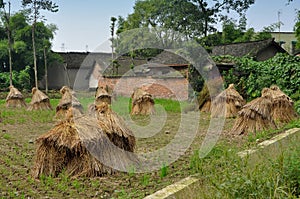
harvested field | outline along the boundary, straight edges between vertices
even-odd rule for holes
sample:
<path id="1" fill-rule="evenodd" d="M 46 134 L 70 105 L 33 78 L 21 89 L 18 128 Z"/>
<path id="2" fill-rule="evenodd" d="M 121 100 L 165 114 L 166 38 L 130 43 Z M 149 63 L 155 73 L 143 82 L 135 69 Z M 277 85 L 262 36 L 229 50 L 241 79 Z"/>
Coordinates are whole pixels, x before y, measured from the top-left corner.
<path id="1" fill-rule="evenodd" d="M 16 110 L 10 110 L 5 107 L 5 99 L 0 100 L 1 119 L 4 120 L 0 124 L 0 171 L 1 178 L 0 183 L 0 198 L 39 198 L 43 197 L 52 198 L 90 198 L 94 197 L 101 198 L 142 198 L 162 188 L 188 176 L 195 173 L 195 168 L 191 163 L 195 153 L 200 147 L 208 129 L 210 120 L 210 115 L 206 113 L 200 113 L 199 127 L 195 137 L 191 145 L 185 153 L 176 161 L 169 165 L 161 165 L 161 168 L 155 171 L 147 173 L 136 173 L 130 170 L 126 173 L 117 173 L 114 175 L 106 175 L 102 177 L 90 178 L 85 177 L 79 178 L 73 178 L 69 177 L 64 173 L 59 174 L 56 178 L 49 176 L 41 176 L 39 180 L 35 180 L 31 175 L 31 170 L 34 164 L 34 159 L 36 147 L 35 143 L 35 139 L 50 130 L 55 124 L 53 118 L 55 115 L 55 110 L 36 111 L 27 112 L 25 108 Z M 179 128 L 182 116 L 179 107 L 179 103 L 168 100 L 156 100 L 155 103 L 165 108 L 166 112 L 166 119 L 164 125 L 152 137 L 146 138 L 137 138 L 136 143 L 136 153 L 142 153 L 154 151 L 162 148 L 166 146 L 175 138 Z M 232 150 L 243 149 L 251 145 L 255 144 L 242 137 L 233 139 L 229 133 L 235 120 L 231 119 L 227 119 L 222 133 L 217 145 L 225 145 Z M 124 103 L 130 105 L 129 99 L 118 98 L 116 102 L 112 104 L 112 108 L 123 117 L 131 117 L 133 122 L 140 126 L 146 126 L 151 123 L 150 116 L 130 116 L 129 107 L 123 107 Z M 50 99 L 52 107 L 56 107 L 60 99 Z M 88 104 L 94 100 L 92 98 L 82 103 L 86 111 Z M 189 113 L 184 116 L 185 118 L 193 117 L 193 113 Z M 31 99 L 26 99 L 27 103 Z M 160 117 L 158 110 L 158 117 Z"/>

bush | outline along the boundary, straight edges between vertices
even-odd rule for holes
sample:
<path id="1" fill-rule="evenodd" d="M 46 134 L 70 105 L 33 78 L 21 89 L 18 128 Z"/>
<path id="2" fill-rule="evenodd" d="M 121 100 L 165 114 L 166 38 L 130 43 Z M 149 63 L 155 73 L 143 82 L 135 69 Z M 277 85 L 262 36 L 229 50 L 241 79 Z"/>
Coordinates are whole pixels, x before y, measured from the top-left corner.
<path id="1" fill-rule="evenodd" d="M 19 89 L 25 89 L 29 90 L 31 88 L 30 77 L 29 70 L 30 72 L 30 68 L 28 65 L 25 69 L 20 71 L 21 72 L 14 71 L 12 76 L 13 78 L 13 85 Z M 0 73 L 0 87 L 6 90 L 9 87 L 10 83 L 10 73 L 8 72 L 3 72 L 5 73 Z"/>
<path id="2" fill-rule="evenodd" d="M 293 94 L 297 93 L 299 88 L 300 82 L 300 57 L 293 56 L 279 53 L 271 59 L 261 62 L 254 61 L 252 58 L 242 57 L 244 58 L 236 58 L 228 56 L 225 57 L 226 60 L 230 60 L 234 62 L 236 66 L 233 70 L 224 73 L 223 75 L 227 85 L 231 83 L 235 84 L 237 89 L 247 100 L 251 100 L 260 96 L 261 94 L 261 90 L 265 87 L 269 87 L 272 85 L 276 85 L 280 87 L 287 95 L 291 96 L 297 102 L 296 96 L 293 96 Z M 219 57 L 214 59 L 223 59 Z"/>

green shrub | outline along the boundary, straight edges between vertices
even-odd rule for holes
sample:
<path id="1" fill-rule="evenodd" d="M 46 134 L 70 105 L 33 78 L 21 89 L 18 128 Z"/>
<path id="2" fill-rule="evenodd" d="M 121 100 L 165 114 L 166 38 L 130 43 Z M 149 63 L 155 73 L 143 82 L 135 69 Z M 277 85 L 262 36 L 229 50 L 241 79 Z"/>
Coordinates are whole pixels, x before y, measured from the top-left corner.
<path id="1" fill-rule="evenodd" d="M 19 89 L 25 89 L 30 90 L 31 86 L 30 77 L 29 70 L 30 72 L 30 67 L 28 66 L 27 65 L 25 69 L 20 71 L 21 72 L 13 71 L 12 78 L 13 85 Z M 8 88 L 10 84 L 10 73 L 8 72 L 3 72 L 5 73 L 0 73 L 0 87 L 9 89 Z"/>
<path id="2" fill-rule="evenodd" d="M 261 90 L 265 87 L 269 87 L 272 85 L 277 85 L 282 90 L 289 96 L 294 95 L 299 92 L 300 78 L 300 57 L 290 56 L 292 55 L 278 53 L 277 55 L 270 59 L 262 62 L 255 61 L 251 58 L 244 57 L 242 58 L 236 58 L 228 56 L 224 57 L 223 58 L 230 61 L 235 63 L 235 68 L 229 71 L 223 73 L 224 79 L 226 83 L 225 87 L 232 83 L 236 85 L 237 90 L 248 100 L 251 100 L 260 96 L 261 94 Z M 213 59 L 218 60 L 222 60 L 221 56 Z M 294 96 L 295 98 L 298 96 Z"/>

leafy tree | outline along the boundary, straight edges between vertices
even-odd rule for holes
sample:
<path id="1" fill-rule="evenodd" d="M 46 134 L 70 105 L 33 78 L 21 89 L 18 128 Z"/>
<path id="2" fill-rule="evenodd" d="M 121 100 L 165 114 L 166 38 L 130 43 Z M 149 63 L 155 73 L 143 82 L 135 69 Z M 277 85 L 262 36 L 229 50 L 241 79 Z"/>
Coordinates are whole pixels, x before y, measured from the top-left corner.
<path id="1" fill-rule="evenodd" d="M 58 6 L 50 0 L 22 0 L 22 4 L 26 9 L 26 7 L 30 8 L 28 9 L 31 15 L 32 27 L 32 43 L 33 51 L 34 69 L 35 83 L 35 87 L 38 88 L 38 82 L 37 63 L 37 55 L 36 49 L 37 51 L 35 40 L 36 27 L 38 20 L 42 17 L 40 11 L 43 10 L 53 12 L 57 12 L 58 10 Z"/>
<path id="2" fill-rule="evenodd" d="M 222 43 L 225 44 L 232 43 L 236 41 L 237 39 L 242 38 L 243 34 L 242 30 L 239 28 L 233 20 L 226 20 L 223 22 L 222 39 Z"/>
<path id="3" fill-rule="evenodd" d="M 8 50 L 9 62 L 10 80 L 10 86 L 12 86 L 12 49 L 11 32 L 10 22 L 11 8 L 11 4 L 9 0 L 8 3 L 8 14 L 6 11 L 5 7 L 5 3 L 1 0 L 0 3 L 0 8 L 2 8 L 4 12 L 3 15 L 3 16 L 5 23 L 5 28 L 7 33 L 8 45 Z"/>
<path id="4" fill-rule="evenodd" d="M 19 72 L 25 69 L 25 66 L 32 66 L 32 37 L 31 32 L 32 28 L 27 22 L 27 12 L 21 11 L 12 15 L 10 19 L 10 23 L 12 36 L 12 58 L 14 62 L 13 70 Z M 50 51 L 51 45 L 51 40 L 57 28 L 54 24 L 45 25 L 44 22 L 38 22 L 36 26 L 35 42 L 37 49 L 37 61 L 38 65 L 42 66 L 42 65 L 46 66 L 47 62 L 49 63 L 55 60 L 60 60 L 60 58 Z M 3 30 L 3 35 L 0 35 L 0 66 L 5 62 L 5 66 L 8 66 L 7 32 Z M 38 74 L 38 78 L 41 78 L 47 70 L 43 67 L 39 67 Z M 33 80 L 34 78 L 34 72 L 31 68 L 28 72 Z M 1 72 L 8 72 L 8 68 L 0 67 Z M 2 29 L 4 30 L 4 25 L 0 24 L 0 32 Z M 16 78 L 12 78 L 15 85 Z M 34 81 L 30 81 L 30 83 L 34 83 Z"/>
<path id="5" fill-rule="evenodd" d="M 166 29 L 171 29 L 182 33 L 187 37 L 191 38 L 195 36 L 200 36 L 202 27 L 201 14 L 197 11 L 197 7 L 192 3 L 187 0 L 137 0 L 134 7 L 134 12 L 125 19 L 127 20 L 121 19 L 120 23 L 119 32 L 132 29 L 146 27 L 150 27 L 154 28 L 158 27 Z"/>
<path id="6" fill-rule="evenodd" d="M 244 13 L 254 2 L 254 0 L 248 0 L 244 1 L 236 0 L 211 1 L 205 0 L 137 0 L 134 7 L 134 12 L 125 19 L 121 17 L 118 18 L 118 26 L 117 35 L 127 30 L 138 28 L 148 28 L 152 31 L 156 31 L 157 38 L 163 43 L 163 46 L 167 47 L 171 45 L 173 40 L 177 41 L 191 39 L 196 39 L 201 43 L 205 44 L 205 46 L 218 43 L 219 39 L 219 34 L 215 34 L 206 38 L 202 39 L 204 35 L 205 37 L 209 35 L 208 33 L 217 31 L 215 25 L 220 21 L 227 19 L 225 11 L 229 12 L 233 11 L 241 15 L 241 19 L 238 28 L 234 27 L 236 31 L 244 31 L 246 28 L 246 19 Z M 214 39 L 217 39 L 215 43 Z"/>
<path id="7" fill-rule="evenodd" d="M 237 13 L 241 16 L 243 16 L 243 15 L 252 4 L 254 4 L 255 0 L 243 0 L 245 1 L 237 0 L 229 0 L 231 1 L 225 0 L 218 1 L 216 0 L 211 1 L 205 0 L 189 0 L 192 2 L 198 7 L 199 11 L 201 14 L 204 21 L 203 33 L 205 37 L 206 35 L 207 37 L 208 33 L 215 29 L 214 26 L 217 22 L 223 20 L 225 16 L 224 11 L 228 13 L 233 11 Z"/>

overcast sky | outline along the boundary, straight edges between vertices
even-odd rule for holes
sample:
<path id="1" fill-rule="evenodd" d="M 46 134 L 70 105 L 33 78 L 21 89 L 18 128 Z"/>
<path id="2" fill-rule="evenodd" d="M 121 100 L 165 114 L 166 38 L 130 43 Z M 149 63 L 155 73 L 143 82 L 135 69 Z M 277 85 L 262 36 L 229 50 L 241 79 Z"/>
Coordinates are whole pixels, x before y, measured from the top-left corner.
<path id="1" fill-rule="evenodd" d="M 92 51 L 100 45 L 105 46 L 109 46 L 108 42 L 110 35 L 110 19 L 113 15 L 116 17 L 120 15 L 124 17 L 133 12 L 133 7 L 136 0 L 73 0 L 55 1 L 59 6 L 59 12 L 55 13 L 44 13 L 48 23 L 53 23 L 58 26 L 58 30 L 53 41 L 53 50 L 56 51 Z M 259 31 L 264 27 L 274 23 L 278 22 L 278 13 L 280 10 L 280 20 L 285 24 L 281 27 L 281 31 L 293 31 L 293 27 L 295 23 L 296 12 L 295 9 L 300 9 L 300 0 L 295 0 L 290 5 L 286 5 L 287 0 L 256 0 L 255 4 L 251 6 L 247 13 L 248 22 L 248 28 L 253 27 L 255 31 Z M 20 9 L 20 0 L 11 0 L 12 5 L 14 10 Z M 109 50 L 108 48 L 102 50 Z"/>

